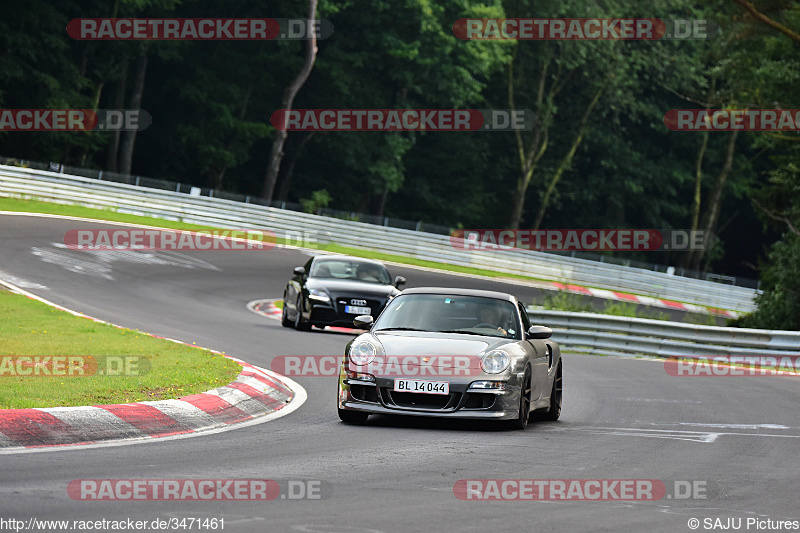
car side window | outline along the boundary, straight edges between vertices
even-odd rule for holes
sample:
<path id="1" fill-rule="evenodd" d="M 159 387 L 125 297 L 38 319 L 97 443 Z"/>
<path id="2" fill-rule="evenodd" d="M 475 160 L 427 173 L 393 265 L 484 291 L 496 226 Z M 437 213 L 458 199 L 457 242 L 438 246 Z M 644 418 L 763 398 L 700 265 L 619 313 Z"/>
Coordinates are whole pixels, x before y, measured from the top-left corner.
<path id="1" fill-rule="evenodd" d="M 311 270 L 311 266 L 313 262 L 313 258 L 310 258 L 304 266 L 306 274 L 306 275 L 310 274 Z"/>
<path id="2" fill-rule="evenodd" d="M 527 332 L 531 326 L 530 320 L 524 307 L 520 302 L 518 305 L 523 326 L 523 332 Z"/>

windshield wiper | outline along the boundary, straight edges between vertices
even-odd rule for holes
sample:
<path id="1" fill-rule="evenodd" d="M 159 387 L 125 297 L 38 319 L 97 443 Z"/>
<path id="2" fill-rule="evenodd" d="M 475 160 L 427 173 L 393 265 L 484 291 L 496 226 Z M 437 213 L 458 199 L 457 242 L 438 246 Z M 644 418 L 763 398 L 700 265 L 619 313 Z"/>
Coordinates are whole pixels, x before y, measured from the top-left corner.
<path id="1" fill-rule="evenodd" d="M 392 327 L 388 328 L 384 328 L 376 330 L 375 331 L 375 332 L 386 331 L 427 331 L 425 330 L 416 328 L 406 327 Z"/>
<path id="2" fill-rule="evenodd" d="M 465 334 L 481 336 L 493 336 L 466 330 L 460 330 L 456 329 L 458 330 L 447 330 L 437 331 L 437 333 L 450 333 Z"/>

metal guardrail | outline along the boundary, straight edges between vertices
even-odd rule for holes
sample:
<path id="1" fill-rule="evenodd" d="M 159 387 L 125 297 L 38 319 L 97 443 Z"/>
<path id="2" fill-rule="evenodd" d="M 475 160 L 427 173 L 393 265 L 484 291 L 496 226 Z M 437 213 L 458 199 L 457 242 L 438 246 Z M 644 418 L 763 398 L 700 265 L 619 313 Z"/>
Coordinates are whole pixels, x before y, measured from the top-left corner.
<path id="1" fill-rule="evenodd" d="M 553 329 L 553 340 L 558 341 L 565 351 L 604 355 L 621 355 L 625 356 L 644 355 L 665 357 L 676 356 L 744 356 L 767 357 L 800 356 L 800 332 L 708 326 L 639 318 L 634 318 L 588 313 L 579 313 L 545 310 L 529 307 L 528 313 L 532 323 L 541 324 Z"/>
<path id="2" fill-rule="evenodd" d="M 313 232 L 343 246 L 373 249 L 388 253 L 461 266 L 527 276 L 569 284 L 583 285 L 747 313 L 754 309 L 753 298 L 756 293 L 753 289 L 670 275 L 663 273 L 528 250 L 492 251 L 463 250 L 453 246 L 448 236 L 373 225 L 215 198 L 194 196 L 187 194 L 18 167 L 0 165 L 0 195 L 27 198 L 37 198 L 48 201 L 111 209 L 120 212 L 236 229 L 269 229 L 280 236 L 286 232 Z"/>
<path id="3" fill-rule="evenodd" d="M 242 203 L 259 205 L 294 211 L 307 212 L 302 203 L 277 200 L 267 201 L 263 198 L 252 195 L 232 192 L 215 188 L 201 187 L 181 182 L 72 166 L 54 162 L 47 163 L 0 156 L 0 164 L 57 173 L 156 189 L 186 193 L 198 196 L 220 198 Z M 664 273 L 683 277 L 717 282 L 755 289 L 760 289 L 760 281 L 740 276 L 731 276 L 666 265 L 594 251 L 582 250 L 561 251 L 555 250 L 546 250 L 547 254 L 564 256 Z M 377 225 L 443 235 L 452 235 L 454 227 L 418 220 L 414 221 L 387 216 L 372 215 L 350 210 L 343 210 L 324 207 L 318 207 L 314 213 L 325 217 L 362 222 Z"/>

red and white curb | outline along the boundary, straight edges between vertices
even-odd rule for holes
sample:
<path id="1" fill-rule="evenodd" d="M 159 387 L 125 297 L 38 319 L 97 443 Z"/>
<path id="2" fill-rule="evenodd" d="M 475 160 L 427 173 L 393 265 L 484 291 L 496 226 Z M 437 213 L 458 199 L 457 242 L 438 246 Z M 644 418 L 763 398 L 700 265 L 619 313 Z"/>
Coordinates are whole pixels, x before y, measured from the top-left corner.
<path id="1" fill-rule="evenodd" d="M 266 422 L 286 415 L 300 407 L 308 397 L 306 391 L 293 380 L 210 349 L 214 353 L 228 357 L 244 367 L 235 381 L 223 387 L 177 399 L 108 405 L 0 410 L 0 454 L 50 450 L 78 446 L 89 447 L 131 444 L 169 438 L 182 438 L 224 431 L 248 425 Z M 0 284 L 15 292 L 75 315 L 106 324 L 107 322 L 67 309 L 0 280 Z M 184 345 L 195 346 L 173 339 L 167 339 Z"/>
<path id="2" fill-rule="evenodd" d="M 280 321 L 282 317 L 282 309 L 277 307 L 275 303 L 281 299 L 260 299 L 258 300 L 253 300 L 247 304 L 247 309 L 252 312 L 271 319 Z M 332 331 L 357 335 L 363 332 L 353 328 L 349 328 L 330 326 L 326 326 L 325 331 Z"/>

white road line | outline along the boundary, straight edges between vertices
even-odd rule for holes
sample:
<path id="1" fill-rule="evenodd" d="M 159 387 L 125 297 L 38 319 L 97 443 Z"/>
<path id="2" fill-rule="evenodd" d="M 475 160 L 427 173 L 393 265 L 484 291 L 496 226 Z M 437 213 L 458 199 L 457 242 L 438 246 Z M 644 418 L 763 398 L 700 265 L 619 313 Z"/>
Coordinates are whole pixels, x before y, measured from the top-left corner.
<path id="1" fill-rule="evenodd" d="M 764 437 L 789 438 L 800 438 L 800 435 L 789 435 L 757 433 L 725 432 L 710 432 L 675 430 L 664 430 L 640 428 L 598 427 L 586 427 L 580 428 L 575 427 L 571 428 L 564 428 L 566 431 L 570 429 L 598 434 L 624 436 L 635 436 L 647 438 L 657 438 L 695 442 L 708 443 L 714 443 L 719 437 L 727 436 Z"/>

